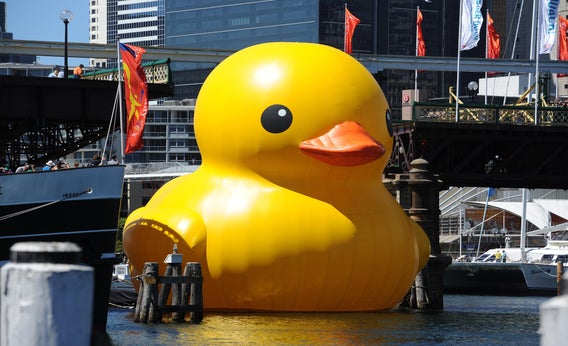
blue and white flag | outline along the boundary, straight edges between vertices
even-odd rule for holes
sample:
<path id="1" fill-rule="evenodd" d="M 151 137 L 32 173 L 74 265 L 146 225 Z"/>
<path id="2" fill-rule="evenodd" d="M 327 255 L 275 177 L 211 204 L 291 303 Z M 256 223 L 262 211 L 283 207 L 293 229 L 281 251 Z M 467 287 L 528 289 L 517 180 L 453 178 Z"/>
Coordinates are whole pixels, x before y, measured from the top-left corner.
<path id="1" fill-rule="evenodd" d="M 539 17 L 538 21 L 539 29 L 539 54 L 550 53 L 555 42 L 556 38 L 556 20 L 558 13 L 559 0 L 540 0 Z"/>
<path id="2" fill-rule="evenodd" d="M 482 0 L 462 0 L 461 5 L 462 6 L 461 10 L 460 31 L 461 35 L 460 40 L 460 50 L 468 50 L 476 47 L 480 37 L 480 32 L 483 22 L 483 16 L 481 12 L 481 9 L 483 2 Z"/>

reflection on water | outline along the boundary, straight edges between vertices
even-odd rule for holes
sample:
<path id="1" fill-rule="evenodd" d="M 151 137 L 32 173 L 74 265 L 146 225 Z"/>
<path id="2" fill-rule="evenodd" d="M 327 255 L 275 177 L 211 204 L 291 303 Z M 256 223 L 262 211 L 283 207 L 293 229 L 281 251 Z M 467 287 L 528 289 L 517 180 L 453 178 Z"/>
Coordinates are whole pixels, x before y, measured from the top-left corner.
<path id="1" fill-rule="evenodd" d="M 445 310 L 437 312 L 422 312 L 405 309 L 396 309 L 388 312 L 362 313 L 206 313 L 201 324 L 137 324 L 132 321 L 133 311 L 114 309 L 110 310 L 107 331 L 115 345 L 170 345 L 193 344 L 269 344 L 290 345 L 294 344 L 319 345 L 399 344 L 412 345 L 539 345 L 539 305 L 548 299 L 544 297 L 504 297 L 447 295 L 445 299 Z"/>

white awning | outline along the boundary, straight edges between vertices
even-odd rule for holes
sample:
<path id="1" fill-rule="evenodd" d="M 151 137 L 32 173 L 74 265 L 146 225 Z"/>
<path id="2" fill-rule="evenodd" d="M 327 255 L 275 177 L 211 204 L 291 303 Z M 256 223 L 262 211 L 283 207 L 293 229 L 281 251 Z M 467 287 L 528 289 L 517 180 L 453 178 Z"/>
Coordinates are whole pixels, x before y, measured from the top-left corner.
<path id="1" fill-rule="evenodd" d="M 561 217 L 568 220 L 568 200 L 564 199 L 534 199 L 534 202 L 538 204 L 542 207 L 548 211 Z"/>
<path id="2" fill-rule="evenodd" d="M 527 202 L 526 219 L 536 227 L 540 229 L 546 227 L 550 225 L 550 218 L 548 210 L 547 210 L 540 205 L 534 202 Z M 493 202 L 491 201 L 487 204 L 493 208 L 501 209 L 516 215 L 522 218 L 523 202 Z M 485 202 L 468 201 L 467 204 L 484 207 Z"/>

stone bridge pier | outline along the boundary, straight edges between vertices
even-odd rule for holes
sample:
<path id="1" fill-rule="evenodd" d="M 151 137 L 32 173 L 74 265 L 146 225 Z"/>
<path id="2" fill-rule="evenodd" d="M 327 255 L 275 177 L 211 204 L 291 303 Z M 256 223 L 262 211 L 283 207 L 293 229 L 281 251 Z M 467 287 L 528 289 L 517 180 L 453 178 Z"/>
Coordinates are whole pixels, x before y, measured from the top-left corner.
<path id="1" fill-rule="evenodd" d="M 420 225 L 429 237 L 431 246 L 431 253 L 427 265 L 418 273 L 413 286 L 403 302 L 403 306 L 424 310 L 443 310 L 443 282 L 445 269 L 451 262 L 451 257 L 442 254 L 439 242 L 439 193 L 444 183 L 428 170 L 428 161 L 421 159 L 416 159 L 411 162 L 411 168 L 408 173 L 385 175 L 384 184 L 395 197 L 401 206 L 410 217 Z"/>

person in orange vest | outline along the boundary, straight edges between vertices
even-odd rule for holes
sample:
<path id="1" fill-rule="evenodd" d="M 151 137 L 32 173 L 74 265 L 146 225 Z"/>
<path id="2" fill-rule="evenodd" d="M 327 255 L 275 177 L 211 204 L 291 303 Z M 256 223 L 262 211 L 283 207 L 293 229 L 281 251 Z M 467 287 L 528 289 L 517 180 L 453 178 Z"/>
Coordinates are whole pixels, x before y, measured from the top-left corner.
<path id="1" fill-rule="evenodd" d="M 74 68 L 73 73 L 73 77 L 78 79 L 82 77 L 83 73 L 83 70 L 84 66 L 85 65 L 81 64 L 80 65 Z"/>

